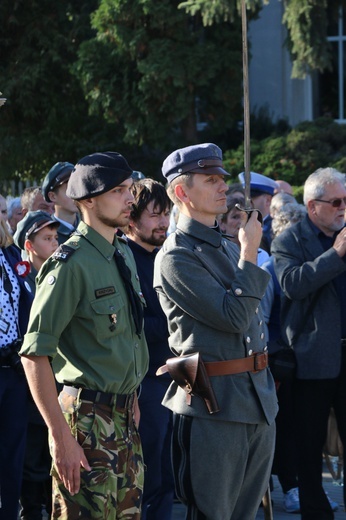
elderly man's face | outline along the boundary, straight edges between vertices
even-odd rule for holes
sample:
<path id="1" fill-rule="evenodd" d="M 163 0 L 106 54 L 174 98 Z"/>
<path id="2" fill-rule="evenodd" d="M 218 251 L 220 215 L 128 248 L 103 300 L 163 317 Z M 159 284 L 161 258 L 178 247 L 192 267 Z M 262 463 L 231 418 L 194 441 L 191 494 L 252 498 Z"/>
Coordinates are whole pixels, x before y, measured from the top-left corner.
<path id="1" fill-rule="evenodd" d="M 345 225 L 346 191 L 345 185 L 339 182 L 326 186 L 324 194 L 319 200 L 313 200 L 308 202 L 308 213 L 310 218 L 315 225 L 328 236 L 333 236 L 334 232 L 339 230 Z M 333 206 L 333 202 L 338 200 L 342 203 L 337 207 Z"/>

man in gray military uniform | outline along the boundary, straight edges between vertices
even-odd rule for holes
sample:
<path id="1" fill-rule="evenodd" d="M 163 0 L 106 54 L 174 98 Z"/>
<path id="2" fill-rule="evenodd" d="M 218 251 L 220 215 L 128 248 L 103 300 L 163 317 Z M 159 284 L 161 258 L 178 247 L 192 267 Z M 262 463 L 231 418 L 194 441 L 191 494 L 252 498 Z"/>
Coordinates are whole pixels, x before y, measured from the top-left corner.
<path id="1" fill-rule="evenodd" d="M 229 174 L 223 169 L 221 149 L 213 144 L 208 143 L 187 147 L 173 152 L 164 161 L 162 171 L 169 183 L 168 193 L 173 202 L 178 205 L 180 214 L 176 231 L 169 236 L 156 258 L 154 282 L 163 309 L 168 319 L 170 349 L 177 356 L 199 353 L 203 359 L 216 399 L 215 413 L 211 414 L 202 399 L 187 384 L 184 389 L 173 381 L 162 403 L 174 412 L 173 461 L 177 495 L 188 507 L 187 519 L 192 520 L 250 520 L 255 518 L 258 506 L 268 485 L 273 455 L 277 402 L 273 379 L 268 369 L 263 320 L 259 306 L 270 276 L 256 265 L 257 253 L 261 237 L 261 226 L 254 211 L 248 221 L 246 213 L 239 234 L 241 249 L 223 237 L 216 223 L 216 215 L 226 211 L 226 192 L 228 187 L 223 178 Z"/>

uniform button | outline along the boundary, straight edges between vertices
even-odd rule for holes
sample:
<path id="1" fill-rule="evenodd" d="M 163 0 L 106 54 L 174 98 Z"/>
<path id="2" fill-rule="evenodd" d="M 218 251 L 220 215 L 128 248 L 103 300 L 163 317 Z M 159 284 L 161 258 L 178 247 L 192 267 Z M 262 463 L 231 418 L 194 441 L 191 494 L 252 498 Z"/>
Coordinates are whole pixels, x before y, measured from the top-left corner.
<path id="1" fill-rule="evenodd" d="M 197 249 L 196 247 L 197 251 L 201 252 L 202 250 L 203 249 L 199 246 L 197 246 Z"/>
<path id="2" fill-rule="evenodd" d="M 265 336 L 264 333 L 261 333 L 260 336 L 261 339 L 264 339 Z"/>
<path id="3" fill-rule="evenodd" d="M 140 371 L 138 374 L 138 378 L 140 378 L 142 374 L 141 373 Z"/>
<path id="4" fill-rule="evenodd" d="M 137 273 L 135 276 L 136 280 L 139 280 L 139 277 Z"/>
<path id="5" fill-rule="evenodd" d="M 248 354 L 250 357 L 253 353 L 253 350 L 250 349 L 248 352 Z"/>
<path id="6" fill-rule="evenodd" d="M 50 286 L 51 285 L 55 284 L 56 278 L 52 275 L 50 275 L 47 280 L 47 282 Z"/>
<path id="7" fill-rule="evenodd" d="M 109 261 L 110 261 L 112 257 L 108 256 L 105 258 Z"/>
<path id="8" fill-rule="evenodd" d="M 134 345 L 135 349 L 138 349 L 138 343 L 134 343 L 136 344 Z"/>
<path id="9" fill-rule="evenodd" d="M 241 288 L 236 288 L 235 291 L 235 293 L 237 296 L 242 294 L 242 292 L 243 292 Z"/>
<path id="10" fill-rule="evenodd" d="M 246 342 L 249 343 L 251 342 L 251 338 L 249 336 L 246 338 Z"/>
<path id="11" fill-rule="evenodd" d="M 259 325 L 262 325 L 263 324 L 263 320 L 260 320 Z"/>
<path id="12" fill-rule="evenodd" d="M 227 245 L 227 243 L 226 239 L 223 243 L 223 244 L 226 248 Z"/>
<path id="13" fill-rule="evenodd" d="M 263 350 L 263 352 L 267 352 L 268 351 L 268 347 L 266 345 Z"/>
<path id="14" fill-rule="evenodd" d="M 114 306 L 110 306 L 109 308 L 112 312 L 113 310 L 114 312 L 115 308 Z"/>
<path id="15" fill-rule="evenodd" d="M 257 307 L 255 313 L 258 314 L 258 309 Z"/>

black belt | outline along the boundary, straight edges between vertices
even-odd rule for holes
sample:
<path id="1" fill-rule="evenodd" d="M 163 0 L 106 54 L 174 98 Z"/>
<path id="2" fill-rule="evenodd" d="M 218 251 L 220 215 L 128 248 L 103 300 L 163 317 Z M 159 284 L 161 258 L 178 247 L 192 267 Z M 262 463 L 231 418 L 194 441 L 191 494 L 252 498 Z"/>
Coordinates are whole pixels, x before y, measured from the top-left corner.
<path id="1" fill-rule="evenodd" d="M 68 385 L 64 385 L 63 390 L 70 395 L 77 397 L 79 393 L 79 395 L 81 400 L 111 406 L 115 405 L 118 408 L 128 409 L 132 408 L 133 403 L 134 399 L 134 393 L 130 394 L 120 394 L 108 393 L 100 391 L 76 387 Z"/>
<path id="2" fill-rule="evenodd" d="M 342 347 L 346 347 L 346 338 L 342 338 L 341 341 L 341 345 Z"/>

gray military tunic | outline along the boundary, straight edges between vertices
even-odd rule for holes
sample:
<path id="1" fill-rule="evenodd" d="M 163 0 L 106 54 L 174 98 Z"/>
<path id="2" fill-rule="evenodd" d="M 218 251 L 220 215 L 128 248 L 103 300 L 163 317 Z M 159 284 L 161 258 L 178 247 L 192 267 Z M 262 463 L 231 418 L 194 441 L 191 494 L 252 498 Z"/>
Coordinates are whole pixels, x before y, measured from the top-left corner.
<path id="1" fill-rule="evenodd" d="M 267 273 L 252 263 L 239 260 L 239 248 L 220 234 L 217 230 L 209 228 L 186 216 L 180 215 L 177 232 L 169 236 L 157 256 L 154 277 L 154 285 L 158 293 L 161 305 L 168 319 L 170 336 L 169 343 L 171 349 L 176 355 L 200 352 L 204 361 L 221 361 L 246 357 L 255 352 L 263 352 L 266 348 L 263 316 L 259 305 L 265 291 L 269 278 Z M 277 401 L 274 382 L 268 368 L 261 372 L 212 377 L 212 384 L 221 410 L 212 417 L 216 420 L 227 420 L 254 424 L 265 421 L 270 424 L 274 421 L 277 411 Z M 176 413 L 202 417 L 209 416 L 203 401 L 194 396 L 190 406 L 186 402 L 185 392 L 173 381 L 162 403 Z"/>
<path id="2" fill-rule="evenodd" d="M 268 485 L 274 449 L 275 425 L 274 421 L 277 411 L 277 402 L 274 381 L 268 368 L 256 373 L 246 372 L 234 375 L 212 376 L 211 381 L 220 408 L 219 412 L 210 415 L 202 399 L 192 395 L 191 405 L 187 403 L 185 392 L 173 381 L 170 386 L 162 403 L 175 413 L 172 448 L 175 483 L 178 497 L 188 506 L 188 518 L 204 518 L 208 520 L 254 520 L 259 504 Z M 169 347 L 177 356 L 199 351 L 205 362 L 221 361 L 247 357 L 256 352 L 262 352 L 266 349 L 263 317 L 259 306 L 270 276 L 254 264 L 239 259 L 239 248 L 224 237 L 218 231 L 180 214 L 176 232 L 169 236 L 156 258 L 154 284 L 169 325 Z"/>

